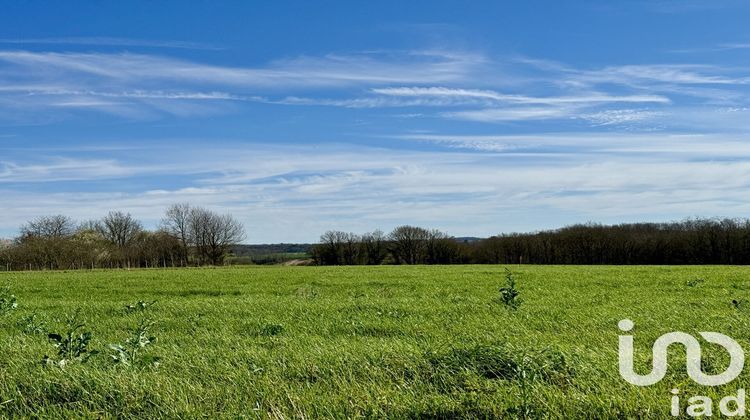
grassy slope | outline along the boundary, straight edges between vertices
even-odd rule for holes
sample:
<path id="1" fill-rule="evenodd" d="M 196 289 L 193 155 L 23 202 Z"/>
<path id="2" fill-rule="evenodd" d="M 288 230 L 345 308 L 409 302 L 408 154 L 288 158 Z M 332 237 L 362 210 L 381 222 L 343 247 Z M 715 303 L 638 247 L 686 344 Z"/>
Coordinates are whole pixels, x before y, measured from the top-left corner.
<path id="1" fill-rule="evenodd" d="M 637 358 L 645 368 L 654 338 L 668 331 L 720 331 L 735 338 L 748 349 L 750 310 L 730 304 L 733 299 L 750 299 L 749 270 L 738 267 L 514 267 L 524 301 L 519 311 L 508 311 L 494 300 L 504 277 L 501 266 L 426 267 L 254 267 L 250 268 L 32 273 L 0 273 L 0 284 L 9 284 L 18 298 L 19 309 L 0 320 L 0 415 L 175 417 L 214 415 L 341 417 L 491 416 L 570 417 L 589 413 L 589 417 L 663 417 L 668 411 L 669 389 L 676 385 L 687 393 L 719 396 L 749 385 L 746 375 L 721 389 L 711 390 L 691 384 L 684 373 L 684 352 L 676 351 L 669 377 L 656 386 L 641 389 L 626 384 L 617 374 L 617 321 L 628 316 L 636 322 Z M 85 364 L 71 364 L 65 369 L 42 367 L 40 359 L 54 350 L 43 335 L 25 334 L 16 322 L 35 311 L 56 331 L 61 317 L 79 307 L 93 334 L 92 346 L 104 352 Z M 107 344 L 121 342 L 144 314 L 157 322 L 154 332 L 159 341 L 148 353 L 161 357 L 159 368 L 113 366 L 107 354 Z M 125 314 L 123 306 L 141 299 L 159 301 L 142 314 Z M 710 365 L 721 371 L 722 352 L 705 345 Z M 703 277 L 706 282 L 690 288 L 685 281 Z"/>

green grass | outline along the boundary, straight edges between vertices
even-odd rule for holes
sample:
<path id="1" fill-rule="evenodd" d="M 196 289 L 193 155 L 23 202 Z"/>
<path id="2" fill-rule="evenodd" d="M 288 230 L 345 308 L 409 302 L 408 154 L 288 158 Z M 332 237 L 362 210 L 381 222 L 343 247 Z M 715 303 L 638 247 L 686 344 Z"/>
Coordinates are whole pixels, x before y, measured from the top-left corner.
<path id="1" fill-rule="evenodd" d="M 17 298 L 18 308 L 0 319 L 0 416 L 173 418 L 216 417 L 308 417 L 394 417 L 665 418 L 669 411 L 670 389 L 678 386 L 685 398 L 697 394 L 719 397 L 750 386 L 747 374 L 716 390 L 693 384 L 685 374 L 684 351 L 678 349 L 670 356 L 670 373 L 661 383 L 644 389 L 627 384 L 617 374 L 617 322 L 625 317 L 635 321 L 636 359 L 643 373 L 650 359 L 650 346 L 659 335 L 673 330 L 725 332 L 750 350 L 750 270 L 740 267 L 512 267 L 523 302 L 517 310 L 508 310 L 499 301 L 498 289 L 506 284 L 503 266 L 384 266 L 380 267 L 263 267 L 212 269 L 69 272 L 0 273 L 0 286 L 8 285 Z M 71 362 L 65 368 L 41 365 L 42 357 L 57 354 L 49 340 L 22 320 L 35 312 L 48 331 L 59 332 L 65 317 L 79 308 L 92 336 L 90 348 L 101 351 L 84 363 Z M 124 343 L 144 317 L 156 322 L 151 331 L 158 342 L 143 349 L 144 362 L 129 366 L 114 364 L 108 344 Z M 707 370 L 721 371 L 728 361 L 721 350 L 704 343 Z M 156 303 L 141 310 L 125 311 L 125 306 L 140 301 Z M 147 362 L 158 357 L 158 367 Z"/>

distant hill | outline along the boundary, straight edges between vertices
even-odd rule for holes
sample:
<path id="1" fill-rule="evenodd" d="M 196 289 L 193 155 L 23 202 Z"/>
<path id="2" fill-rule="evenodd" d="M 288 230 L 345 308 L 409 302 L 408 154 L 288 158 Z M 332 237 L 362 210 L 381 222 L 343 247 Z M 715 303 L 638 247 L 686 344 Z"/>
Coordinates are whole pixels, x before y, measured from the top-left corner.
<path id="1" fill-rule="evenodd" d="M 246 245 L 237 245 L 232 248 L 232 251 L 235 256 L 242 257 L 252 257 L 273 254 L 304 253 L 308 253 L 313 245 L 314 244 L 289 244 L 281 243 L 279 244 L 268 244 Z"/>
<path id="2" fill-rule="evenodd" d="M 486 238 L 474 237 L 456 237 L 455 240 L 460 243 L 474 243 L 482 240 Z"/>
<path id="3" fill-rule="evenodd" d="M 238 257 L 251 257 L 268 255 L 273 254 L 309 253 L 311 249 L 315 244 L 309 243 L 296 243 L 294 244 L 281 243 L 277 244 L 265 244 L 243 245 L 237 245 L 232 248 L 233 254 Z M 485 238 L 473 237 L 455 237 L 456 242 L 470 244 L 480 241 Z"/>

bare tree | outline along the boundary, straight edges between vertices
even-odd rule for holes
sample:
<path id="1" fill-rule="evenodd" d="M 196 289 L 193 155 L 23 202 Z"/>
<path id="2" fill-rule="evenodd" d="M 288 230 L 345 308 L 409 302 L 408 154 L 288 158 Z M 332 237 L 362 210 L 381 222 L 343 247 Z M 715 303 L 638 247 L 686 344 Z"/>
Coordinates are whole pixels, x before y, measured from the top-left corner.
<path id="1" fill-rule="evenodd" d="M 342 252 L 342 263 L 346 265 L 354 265 L 358 263 L 359 251 L 360 249 L 359 244 L 361 240 L 357 234 L 353 233 L 345 233 L 344 238 Z"/>
<path id="2" fill-rule="evenodd" d="M 178 259 L 181 252 L 181 245 L 178 239 L 170 233 L 162 230 L 154 232 L 144 231 L 140 232 L 136 239 L 135 251 L 137 252 L 137 261 L 139 266 L 152 267 L 161 267 L 174 266 L 176 257 Z"/>
<path id="3" fill-rule="evenodd" d="M 366 233 L 361 236 L 361 259 L 365 265 L 381 265 L 386 258 L 387 254 L 386 239 L 384 233 L 380 230 L 376 230 L 370 233 Z"/>
<path id="4" fill-rule="evenodd" d="M 347 239 L 348 234 L 346 232 L 338 231 L 327 231 L 320 237 L 319 244 L 313 248 L 313 257 L 317 264 L 322 265 L 337 265 L 344 264 L 343 258 L 344 250 L 344 245 Z"/>
<path id="5" fill-rule="evenodd" d="M 19 229 L 21 234 L 17 241 L 19 254 L 23 255 L 31 266 L 48 269 L 63 268 L 71 263 L 69 256 L 70 240 L 76 228 L 76 224 L 71 218 L 61 215 L 43 216 L 28 222 Z"/>
<path id="6" fill-rule="evenodd" d="M 140 233 L 143 229 L 142 224 L 128 213 L 127 214 L 119 211 L 112 211 L 97 224 L 97 230 L 104 239 L 114 247 L 115 254 L 123 264 L 127 263 L 127 267 L 130 268 L 133 257 L 137 254 L 137 250 L 132 249 Z"/>
<path id="7" fill-rule="evenodd" d="M 162 222 L 164 229 L 179 240 L 181 245 L 182 251 L 180 256 L 181 264 L 184 266 L 188 264 L 189 247 L 191 239 L 190 236 L 191 206 L 187 203 L 178 203 L 170 206 L 167 210 L 164 218 Z"/>
<path id="8" fill-rule="evenodd" d="M 20 228 L 21 237 L 35 237 L 47 239 L 56 239 L 67 238 L 73 235 L 76 230 L 76 223 L 69 217 L 62 215 L 56 215 L 52 216 L 42 216 L 28 222 Z"/>
<path id="9" fill-rule="evenodd" d="M 433 229 L 428 232 L 428 237 L 426 247 L 426 263 L 431 264 L 450 264 L 458 262 L 461 260 L 461 251 L 459 243 L 454 238 L 447 234 L 436 229 Z"/>
<path id="10" fill-rule="evenodd" d="M 232 245 L 240 243 L 245 237 L 244 226 L 230 215 L 224 215 L 202 208 L 194 208 L 187 204 L 175 204 L 169 208 L 162 223 L 164 228 L 154 231 L 144 230 L 142 224 L 128 213 L 113 211 L 100 220 L 88 221 L 77 225 L 67 216 L 50 216 L 34 219 L 21 227 L 21 234 L 11 242 L 0 241 L 0 264 L 5 269 L 68 269 L 106 267 L 161 267 L 186 265 L 187 255 L 194 250 L 198 264 L 222 264 Z"/>
<path id="11" fill-rule="evenodd" d="M 392 248 L 391 252 L 396 262 L 408 264 L 419 264 L 425 262 L 427 242 L 430 237 L 430 232 L 423 228 L 405 225 L 406 226 L 400 226 L 394 229 L 389 236 L 392 243 Z"/>
<path id="12" fill-rule="evenodd" d="M 245 239 L 245 233 L 243 225 L 231 215 L 221 215 L 207 209 L 201 208 L 192 208 L 190 212 L 189 227 L 189 236 L 192 240 L 195 246 L 200 262 L 215 265 L 219 265 L 223 263 L 225 257 L 231 246 L 239 243 Z"/>
<path id="13" fill-rule="evenodd" d="M 119 211 L 113 211 L 103 218 L 96 228 L 102 236 L 111 243 L 120 248 L 125 248 L 132 242 L 143 229 L 142 224 L 128 213 L 127 214 Z"/>

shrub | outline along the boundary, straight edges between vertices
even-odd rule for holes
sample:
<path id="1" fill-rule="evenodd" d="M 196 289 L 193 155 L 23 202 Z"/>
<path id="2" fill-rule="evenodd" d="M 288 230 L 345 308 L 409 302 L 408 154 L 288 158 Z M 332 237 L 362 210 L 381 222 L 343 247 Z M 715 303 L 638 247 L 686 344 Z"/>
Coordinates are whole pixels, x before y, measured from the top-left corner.
<path id="1" fill-rule="evenodd" d="M 16 296 L 12 294 L 9 287 L 0 288 L 0 317 L 4 316 L 8 314 L 17 308 L 17 301 Z"/>
<path id="2" fill-rule="evenodd" d="M 506 268 L 505 271 L 506 283 L 505 287 L 502 287 L 499 289 L 501 302 L 508 308 L 515 310 L 522 304 L 522 300 L 519 296 L 520 292 L 516 287 L 516 283 L 515 278 L 512 272 Z"/>
<path id="3" fill-rule="evenodd" d="M 129 304 L 124 307 L 126 313 L 141 312 L 145 311 L 148 308 L 152 306 L 157 302 L 156 300 L 149 302 L 144 301 L 140 300 L 133 304 Z"/>
<path id="4" fill-rule="evenodd" d="M 45 321 L 41 319 L 36 312 L 20 319 L 17 324 L 25 334 L 43 334 L 47 332 L 47 326 Z"/>
<path id="5" fill-rule="evenodd" d="M 80 320 L 80 309 L 74 313 L 66 317 L 64 333 L 49 333 L 48 337 L 58 351 L 56 360 L 46 354 L 43 359 L 43 365 L 55 365 L 62 367 L 73 361 L 85 362 L 92 356 L 99 352 L 89 350 L 89 345 L 92 337 L 92 333 L 88 331 L 82 331 L 86 323 Z"/>
<path id="6" fill-rule="evenodd" d="M 150 335 L 150 329 L 156 323 L 147 319 L 143 319 L 138 326 L 133 329 L 131 336 L 127 338 L 123 344 L 110 344 L 109 347 L 113 352 L 110 356 L 115 363 L 130 366 L 137 364 L 144 365 L 158 366 L 160 358 L 143 354 L 144 349 L 154 344 L 157 340 L 155 336 Z"/>

